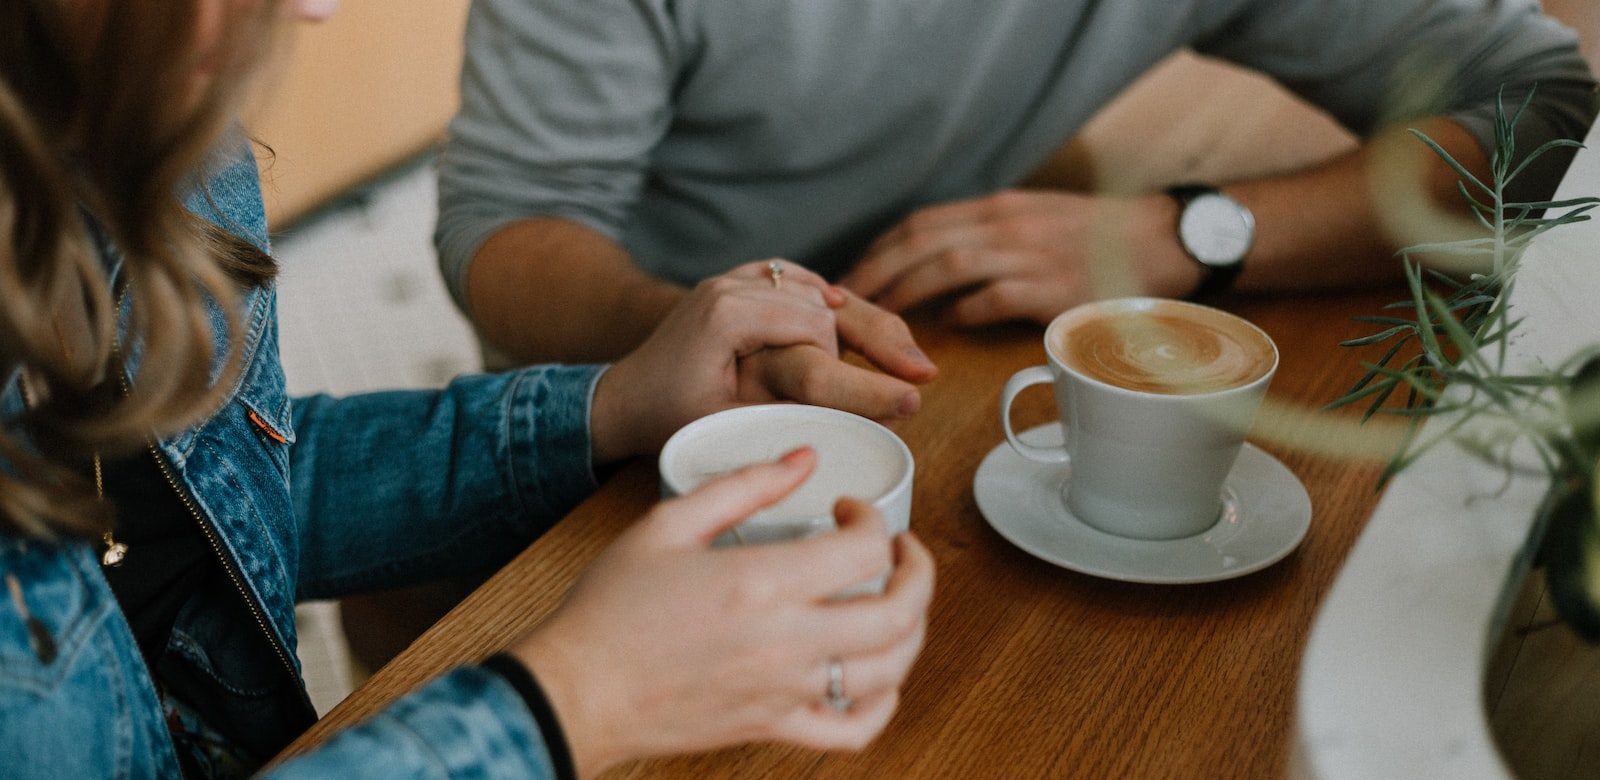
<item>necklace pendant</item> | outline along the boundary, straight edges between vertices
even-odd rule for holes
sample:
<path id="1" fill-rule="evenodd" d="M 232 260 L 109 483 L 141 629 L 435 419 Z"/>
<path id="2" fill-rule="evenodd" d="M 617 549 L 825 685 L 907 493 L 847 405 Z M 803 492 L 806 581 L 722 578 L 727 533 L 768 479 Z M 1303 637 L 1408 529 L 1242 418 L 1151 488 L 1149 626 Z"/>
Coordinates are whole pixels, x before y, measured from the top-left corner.
<path id="1" fill-rule="evenodd" d="M 117 567 L 122 563 L 128 551 L 127 545 L 121 542 L 110 541 L 102 556 L 102 565 L 109 567 Z"/>

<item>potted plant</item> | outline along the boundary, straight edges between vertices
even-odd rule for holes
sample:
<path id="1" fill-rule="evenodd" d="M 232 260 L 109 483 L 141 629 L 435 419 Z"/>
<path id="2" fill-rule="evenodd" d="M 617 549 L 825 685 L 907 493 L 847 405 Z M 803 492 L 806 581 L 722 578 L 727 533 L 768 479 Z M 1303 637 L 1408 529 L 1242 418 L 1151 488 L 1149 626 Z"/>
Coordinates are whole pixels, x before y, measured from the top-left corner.
<path id="1" fill-rule="evenodd" d="M 1600 642 L 1600 455 L 1600 344 L 1581 351 L 1559 364 L 1530 371 L 1508 371 L 1507 353 L 1521 322 L 1507 306 L 1522 254 L 1534 238 L 1558 227 L 1589 220 L 1600 198 L 1584 197 L 1538 202 L 1509 202 L 1506 188 L 1538 158 L 1556 149 L 1582 147 L 1574 140 L 1552 140 L 1518 159 L 1514 130 L 1533 96 L 1531 91 L 1514 113 L 1507 115 L 1503 101 L 1496 108 L 1490 182 L 1479 179 L 1424 133 L 1411 131 L 1457 172 L 1457 190 L 1469 205 L 1480 234 L 1453 241 L 1412 246 L 1400 251 L 1411 298 L 1385 306 L 1385 313 L 1356 318 L 1379 327 L 1373 334 L 1341 343 L 1346 347 L 1384 348 L 1349 391 L 1328 407 L 1364 406 L 1362 422 L 1379 415 L 1402 417 L 1407 423 L 1406 433 L 1380 479 L 1380 486 L 1446 439 L 1507 471 L 1536 468 L 1549 477 L 1549 489 L 1537 511 L 1533 534 L 1542 534 L 1535 565 L 1543 565 L 1558 615 L 1586 642 Z M 1419 256 L 1460 260 L 1467 273 L 1453 275 L 1422 266 Z M 1514 454 L 1522 443 L 1532 447 L 1537 463 L 1520 462 Z M 1423 433 L 1422 423 L 1435 416 L 1448 422 Z"/>

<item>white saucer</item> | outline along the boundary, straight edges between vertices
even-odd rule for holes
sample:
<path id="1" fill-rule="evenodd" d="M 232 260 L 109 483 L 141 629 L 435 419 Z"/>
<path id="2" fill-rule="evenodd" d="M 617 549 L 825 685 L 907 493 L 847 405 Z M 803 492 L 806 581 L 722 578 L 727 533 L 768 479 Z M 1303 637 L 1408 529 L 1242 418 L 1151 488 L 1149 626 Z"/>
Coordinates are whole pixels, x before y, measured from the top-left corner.
<path id="1" fill-rule="evenodd" d="M 1313 508 L 1305 488 L 1287 467 L 1267 453 L 1247 443 L 1223 484 L 1224 509 L 1217 525 L 1197 535 L 1173 540 L 1145 541 L 1108 534 L 1084 523 L 1068 510 L 1062 497 L 1071 474 L 1067 466 L 1028 461 L 1003 441 L 984 458 L 973 481 L 976 503 L 989 524 L 1004 538 L 1035 557 L 1083 574 L 1137 583 L 1184 584 L 1224 580 L 1259 571 L 1281 560 L 1297 547 L 1309 528 Z M 1063 439 L 1058 423 L 1049 423 L 1020 433 L 1022 440 L 1043 447 L 1060 446 Z"/>

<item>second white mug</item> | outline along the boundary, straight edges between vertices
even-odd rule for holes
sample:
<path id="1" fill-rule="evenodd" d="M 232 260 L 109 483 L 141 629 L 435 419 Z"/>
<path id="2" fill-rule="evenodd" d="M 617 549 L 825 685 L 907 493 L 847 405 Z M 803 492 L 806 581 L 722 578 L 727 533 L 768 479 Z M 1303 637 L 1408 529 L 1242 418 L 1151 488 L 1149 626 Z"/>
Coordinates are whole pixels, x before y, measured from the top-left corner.
<path id="1" fill-rule="evenodd" d="M 1076 517 L 1102 531 L 1125 537 L 1156 540 L 1188 537 L 1204 531 L 1217 521 L 1222 505 L 1221 490 L 1279 362 L 1276 347 L 1261 329 L 1232 314 L 1190 303 L 1150 298 L 1127 298 L 1093 302 L 1067 311 L 1050 323 L 1044 341 L 1049 364 L 1020 370 L 1005 385 L 999 414 L 1008 441 L 1017 452 L 1032 460 L 1070 464 L 1071 474 L 1064 501 Z M 1066 444 L 1064 448 L 1041 448 L 1019 440 L 1010 422 L 1010 408 L 1020 391 L 1037 384 L 1052 384 Z M 1232 364 L 1216 388 L 1208 384 L 1205 367 L 1184 363 L 1184 353 L 1196 351 L 1200 361 L 1226 353 Z M 1155 385 L 1126 368 L 1142 366 L 1148 372 L 1172 371 L 1191 384 Z"/>

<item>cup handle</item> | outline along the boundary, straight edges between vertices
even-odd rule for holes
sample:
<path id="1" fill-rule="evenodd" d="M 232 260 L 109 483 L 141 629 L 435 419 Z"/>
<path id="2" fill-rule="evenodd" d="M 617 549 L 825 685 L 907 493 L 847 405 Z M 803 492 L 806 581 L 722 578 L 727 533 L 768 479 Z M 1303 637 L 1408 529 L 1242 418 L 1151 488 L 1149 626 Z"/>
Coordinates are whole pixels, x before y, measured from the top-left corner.
<path id="1" fill-rule="evenodd" d="M 1065 448 L 1048 448 L 1031 445 L 1021 441 L 1017 436 L 1011 425 L 1010 410 L 1017 395 L 1024 389 L 1036 385 L 1054 383 L 1054 378 L 1049 366 L 1034 366 L 1019 371 L 1008 380 L 1004 388 L 1000 411 L 1001 422 L 1008 442 L 1013 449 L 1023 456 L 1031 460 L 1049 463 L 1063 463 L 1069 461 L 1069 456 Z"/>

